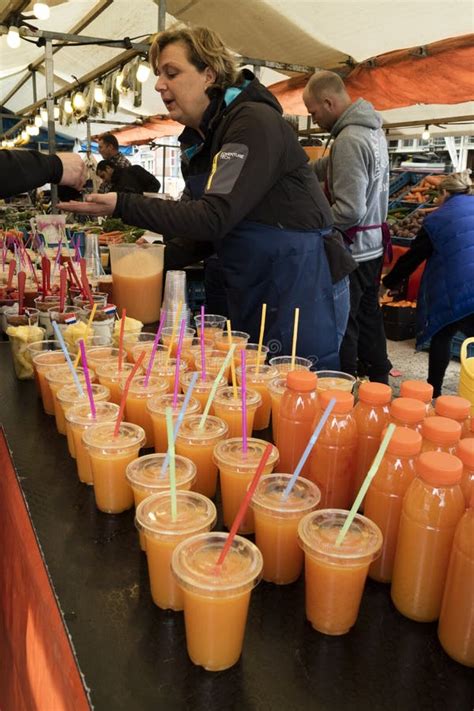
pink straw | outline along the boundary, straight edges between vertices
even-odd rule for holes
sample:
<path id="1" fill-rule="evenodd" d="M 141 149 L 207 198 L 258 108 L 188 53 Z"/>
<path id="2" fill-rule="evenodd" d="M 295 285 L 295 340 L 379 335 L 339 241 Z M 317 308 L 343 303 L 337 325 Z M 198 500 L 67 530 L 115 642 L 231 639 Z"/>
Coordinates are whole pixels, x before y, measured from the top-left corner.
<path id="1" fill-rule="evenodd" d="M 92 418 L 95 420 L 96 418 L 96 410 L 93 395 L 92 387 L 89 370 L 87 362 L 86 351 L 84 341 L 82 338 L 79 343 L 81 354 L 82 366 L 84 370 L 84 374 L 85 378 L 87 391 L 89 400 Z"/>
<path id="2" fill-rule="evenodd" d="M 177 403 L 179 384 L 179 379 L 182 347 L 186 325 L 186 319 L 183 318 L 181 322 L 179 336 L 178 340 L 176 360 L 175 375 L 174 383 L 173 402 L 173 409 L 177 408 Z"/>
<path id="3" fill-rule="evenodd" d="M 204 305 L 201 305 L 201 319 L 200 338 L 201 360 L 201 377 L 204 382 L 206 379 L 206 364 L 204 338 L 204 327 L 205 309 Z"/>
<path id="4" fill-rule="evenodd" d="M 242 435 L 243 453 L 246 454 L 248 450 L 247 431 L 247 419 L 246 415 L 247 405 L 246 401 L 247 397 L 246 382 L 246 352 L 243 348 L 240 352 L 241 356 L 241 388 L 242 410 Z"/>
<path id="5" fill-rule="evenodd" d="M 148 382 L 150 377 L 156 353 L 162 330 L 166 321 L 167 314 L 165 309 L 164 311 L 163 309 L 158 329 L 156 333 L 151 352 L 149 363 L 146 372 L 144 383 L 144 387 L 148 387 Z"/>

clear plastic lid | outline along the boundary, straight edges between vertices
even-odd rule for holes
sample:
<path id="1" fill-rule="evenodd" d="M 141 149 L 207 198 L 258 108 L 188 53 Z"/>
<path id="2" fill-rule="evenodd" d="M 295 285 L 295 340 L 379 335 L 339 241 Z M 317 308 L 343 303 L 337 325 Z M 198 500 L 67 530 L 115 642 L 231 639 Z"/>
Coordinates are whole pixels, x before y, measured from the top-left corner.
<path id="1" fill-rule="evenodd" d="M 279 517 L 301 516 L 317 507 L 321 498 L 321 493 L 318 487 L 311 481 L 303 477 L 298 478 L 287 498 L 283 499 L 283 494 L 291 478 L 291 474 L 273 473 L 261 477 L 250 503 L 252 508 L 262 510 L 267 514 Z"/>
<path id="2" fill-rule="evenodd" d="M 209 392 L 217 376 L 208 372 L 203 380 L 200 370 L 198 371 L 187 371 L 182 373 L 180 377 L 180 383 L 184 389 L 188 388 L 194 374 L 198 373 L 199 376 L 194 387 L 195 390 Z M 224 387 L 227 386 L 227 381 L 225 377 L 222 377 L 220 383 L 220 387 Z"/>
<path id="3" fill-rule="evenodd" d="M 45 373 L 46 380 L 51 383 L 62 383 L 66 384 L 75 381 L 68 365 L 63 365 L 61 366 L 52 368 Z M 76 373 L 80 382 L 84 384 L 85 382 L 84 368 L 77 368 Z M 95 376 L 94 370 L 89 370 L 91 381 Z"/>
<path id="4" fill-rule="evenodd" d="M 169 358 L 166 363 L 161 359 L 155 358 L 152 368 L 152 373 L 156 376 L 170 376 L 175 374 L 176 370 L 176 358 Z M 180 375 L 187 370 L 187 364 L 183 359 L 180 363 Z"/>
<path id="5" fill-rule="evenodd" d="M 268 388 L 272 395 L 281 397 L 284 393 L 287 388 L 286 386 L 287 376 L 281 377 L 281 375 L 271 380 L 268 384 Z"/>
<path id="6" fill-rule="evenodd" d="M 336 543 L 339 533 L 349 514 L 349 511 L 337 509 L 324 509 L 307 514 L 300 522 L 298 528 L 298 534 L 301 544 L 305 551 L 311 555 L 337 560 L 354 560 L 376 556 L 382 545 L 383 538 L 379 527 L 369 519 L 361 515 L 356 514 L 347 533 L 339 547 Z"/>
<path id="7" fill-rule="evenodd" d="M 130 484 L 134 487 L 154 493 L 164 490 L 168 490 L 170 486 L 169 477 L 169 465 L 162 474 L 162 467 L 166 457 L 165 453 L 157 453 L 140 457 L 132 461 L 127 467 L 126 472 L 126 476 Z M 195 478 L 197 470 L 195 464 L 190 459 L 176 454 L 175 459 L 175 468 L 176 484 L 179 489 L 187 484 L 191 485 Z"/>
<path id="8" fill-rule="evenodd" d="M 226 406 L 227 409 L 235 411 L 241 411 L 242 407 L 242 391 L 240 387 L 237 387 L 237 398 L 234 398 L 234 394 L 232 385 L 227 387 L 219 388 L 214 398 L 214 404 L 222 405 Z M 262 402 L 262 396 L 256 391 L 251 389 L 247 389 L 247 394 L 246 401 L 247 407 L 253 407 L 257 408 Z"/>
<path id="9" fill-rule="evenodd" d="M 267 383 L 278 376 L 278 369 L 269 365 L 260 365 L 257 373 L 257 364 L 252 364 L 246 366 L 247 383 Z M 236 370 L 240 382 L 242 375 L 242 370 L 240 366 Z"/>
<path id="10" fill-rule="evenodd" d="M 72 406 L 66 415 L 66 420 L 73 424 L 84 425 L 89 426 L 98 422 L 114 422 L 117 418 L 120 409 L 118 405 L 108 402 L 101 402 L 95 403 L 96 409 L 96 416 L 95 421 L 92 416 L 88 399 L 87 402 L 77 404 Z"/>
<path id="11" fill-rule="evenodd" d="M 170 491 L 166 491 L 146 498 L 139 504 L 136 510 L 136 520 L 140 528 L 151 535 L 166 536 L 181 535 L 185 534 L 189 535 L 196 531 L 200 531 L 205 528 L 210 529 L 215 523 L 217 516 L 216 507 L 210 499 L 196 492 L 186 491 L 176 491 L 177 505 L 177 515 L 176 520 L 172 520 L 171 497 Z"/>
<path id="12" fill-rule="evenodd" d="M 296 356 L 292 364 L 292 356 L 276 356 L 270 359 L 269 364 L 277 368 L 280 373 L 286 373 L 292 370 L 310 370 L 313 364 L 311 360 L 301 357 Z"/>
<path id="13" fill-rule="evenodd" d="M 117 363 L 114 359 L 113 361 L 107 362 L 97 366 L 96 371 L 97 376 L 106 378 L 112 381 L 120 381 L 125 375 L 129 375 L 134 366 L 129 363 L 123 363 L 121 371 L 119 371 Z"/>
<path id="14" fill-rule="evenodd" d="M 205 420 L 202 428 L 199 427 L 201 420 L 201 414 L 196 415 L 188 415 L 183 420 L 177 437 L 177 441 L 189 440 L 196 444 L 205 444 L 207 440 L 214 441 L 219 438 L 222 439 L 227 435 L 228 429 L 228 425 L 221 419 L 215 416 L 208 415 Z"/>
<path id="15" fill-rule="evenodd" d="M 130 396 L 148 398 L 152 396 L 156 396 L 158 394 L 163 394 L 167 392 L 169 388 L 169 384 L 168 381 L 155 377 L 150 377 L 147 385 L 145 385 L 146 375 L 136 375 L 130 384 L 128 392 Z M 128 377 L 125 375 L 120 382 L 120 386 L 123 391 Z"/>
<path id="16" fill-rule="evenodd" d="M 117 361 L 120 353 L 119 349 L 112 346 L 95 346 L 91 348 L 87 348 L 86 353 L 88 361 L 92 362 L 95 364 L 103 364 L 109 361 Z M 126 355 L 124 350 L 123 355 L 125 360 Z"/>
<path id="17" fill-rule="evenodd" d="M 115 422 L 104 422 L 102 423 L 93 425 L 86 430 L 83 435 L 83 440 L 86 446 L 93 448 L 105 449 L 112 454 L 120 450 L 127 449 L 130 447 L 141 447 L 145 441 L 146 437 L 144 429 L 136 424 L 125 422 L 121 422 L 117 436 L 114 435 L 115 427 Z"/>
<path id="18" fill-rule="evenodd" d="M 184 402 L 185 396 L 184 394 L 178 394 L 176 407 L 173 409 L 173 403 L 174 395 L 170 393 L 161 395 L 154 396 L 147 400 L 147 408 L 152 414 L 165 415 L 166 411 L 166 408 L 171 407 L 173 411 L 173 416 L 177 416 L 182 408 Z M 191 397 L 186 410 L 186 414 L 194 414 L 200 411 L 201 407 L 199 402 L 195 398 Z"/>
<path id="19" fill-rule="evenodd" d="M 83 402 L 88 402 L 88 396 L 86 392 L 81 396 L 78 392 L 75 384 L 66 384 L 57 392 L 57 397 L 59 401 L 64 403 Z M 105 401 L 109 399 L 110 395 L 110 390 L 105 386 L 98 384 L 91 384 L 94 400 L 95 401 Z"/>
<path id="20" fill-rule="evenodd" d="M 236 437 L 219 442 L 215 447 L 213 456 L 214 460 L 218 466 L 223 465 L 241 472 L 251 472 L 255 470 L 263 455 L 266 448 L 269 443 L 263 440 L 251 437 L 247 441 L 247 452 L 244 452 L 242 438 Z M 276 447 L 272 445 L 272 450 L 266 464 L 266 468 L 273 468 L 279 462 L 279 453 Z"/>

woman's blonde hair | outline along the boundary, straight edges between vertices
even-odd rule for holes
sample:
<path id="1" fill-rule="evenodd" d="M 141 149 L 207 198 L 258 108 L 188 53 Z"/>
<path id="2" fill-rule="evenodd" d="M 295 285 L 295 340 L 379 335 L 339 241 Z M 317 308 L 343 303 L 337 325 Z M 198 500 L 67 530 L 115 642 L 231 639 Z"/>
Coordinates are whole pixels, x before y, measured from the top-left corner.
<path id="1" fill-rule="evenodd" d="M 473 193 L 473 184 L 470 175 L 470 170 L 465 170 L 461 172 L 455 173 L 449 175 L 441 181 L 439 188 L 453 194 L 457 194 L 464 193 L 469 195 Z"/>
<path id="2" fill-rule="evenodd" d="M 154 37 L 150 52 L 150 61 L 156 74 L 160 53 L 167 45 L 178 42 L 184 43 L 187 49 L 188 59 L 201 73 L 208 67 L 216 73 L 216 80 L 213 87 L 226 88 L 238 83 L 239 72 L 238 65 L 233 55 L 225 46 L 217 33 L 205 27 L 197 27 L 193 28 L 184 27 L 167 30 L 159 33 Z"/>

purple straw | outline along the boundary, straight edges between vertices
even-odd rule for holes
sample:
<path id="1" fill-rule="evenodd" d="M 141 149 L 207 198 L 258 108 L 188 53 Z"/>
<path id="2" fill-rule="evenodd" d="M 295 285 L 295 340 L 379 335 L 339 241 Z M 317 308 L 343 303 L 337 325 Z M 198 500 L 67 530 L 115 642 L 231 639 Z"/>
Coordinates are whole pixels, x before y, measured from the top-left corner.
<path id="1" fill-rule="evenodd" d="M 201 319 L 200 338 L 201 360 L 201 377 L 204 382 L 206 379 L 206 360 L 205 356 L 204 333 L 204 327 L 205 309 L 204 305 L 201 305 Z"/>
<path id="2" fill-rule="evenodd" d="M 243 453 L 246 454 L 248 449 L 247 436 L 247 421 L 246 414 L 247 406 L 246 401 L 247 397 L 246 386 L 246 351 L 242 349 L 240 352 L 241 358 L 241 387 L 242 409 L 242 433 Z"/>
<path id="3" fill-rule="evenodd" d="M 179 383 L 179 376 L 181 359 L 181 355 L 182 347 L 186 325 L 186 320 L 184 317 L 181 322 L 179 336 L 178 341 L 176 361 L 175 374 L 174 384 L 173 401 L 173 409 L 177 408 L 177 403 Z"/>
<path id="4" fill-rule="evenodd" d="M 96 421 L 96 410 L 93 395 L 92 386 L 90 378 L 89 368 L 88 367 L 84 341 L 82 338 L 79 342 L 81 353 L 82 366 L 84 370 L 84 374 L 85 378 L 87 391 L 89 400 L 92 418 Z"/>
<path id="5" fill-rule="evenodd" d="M 153 344 L 149 362 L 146 373 L 144 383 L 144 387 L 148 387 L 148 382 L 150 377 L 158 345 L 163 327 L 166 320 L 167 315 L 166 310 L 163 310 L 159 324 L 158 330 L 157 330 Z"/>

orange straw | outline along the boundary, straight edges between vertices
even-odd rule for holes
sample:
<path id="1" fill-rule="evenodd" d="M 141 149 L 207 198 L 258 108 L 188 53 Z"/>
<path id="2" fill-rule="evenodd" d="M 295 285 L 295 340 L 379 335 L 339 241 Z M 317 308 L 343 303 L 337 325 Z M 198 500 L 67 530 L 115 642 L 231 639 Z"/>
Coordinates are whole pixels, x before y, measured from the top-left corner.
<path id="1" fill-rule="evenodd" d="M 236 375 L 234 358 L 232 355 L 231 364 L 231 373 L 233 392 L 233 398 L 237 400 L 237 388 Z M 227 331 L 229 347 L 230 348 L 232 344 L 231 325 L 231 321 L 227 319 L 226 325 L 227 323 Z"/>
<path id="2" fill-rule="evenodd" d="M 126 310 L 125 306 L 122 310 L 122 314 L 121 318 L 119 338 L 119 342 L 118 346 L 119 346 L 118 369 L 120 374 L 122 370 L 123 356 L 123 346 L 124 330 L 126 315 Z"/>
<path id="3" fill-rule="evenodd" d="M 219 556 L 217 563 L 218 566 L 222 565 L 227 554 L 231 546 L 240 525 L 247 511 L 251 499 L 255 491 L 261 475 L 264 469 L 268 459 L 273 449 L 273 445 L 269 443 L 266 447 L 251 483 L 237 513 L 225 544 Z"/>
<path id="4" fill-rule="evenodd" d="M 125 406 L 129 388 L 132 381 L 137 372 L 140 367 L 143 360 L 145 356 L 145 351 L 142 351 L 140 355 L 134 365 L 126 381 L 122 395 L 119 412 L 116 423 L 113 436 L 117 437 L 119 433 L 121 423 L 123 419 Z"/>

